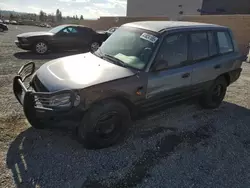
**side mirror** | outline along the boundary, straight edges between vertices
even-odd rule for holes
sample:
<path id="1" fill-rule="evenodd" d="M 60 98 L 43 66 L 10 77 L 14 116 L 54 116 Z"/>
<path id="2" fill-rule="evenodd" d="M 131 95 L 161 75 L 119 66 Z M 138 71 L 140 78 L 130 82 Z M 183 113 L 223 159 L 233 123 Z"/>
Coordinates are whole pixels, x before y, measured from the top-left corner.
<path id="1" fill-rule="evenodd" d="M 168 66 L 168 62 L 165 60 L 161 59 L 161 60 L 156 61 L 153 67 L 152 66 L 152 71 L 159 71 L 167 68 Z"/>

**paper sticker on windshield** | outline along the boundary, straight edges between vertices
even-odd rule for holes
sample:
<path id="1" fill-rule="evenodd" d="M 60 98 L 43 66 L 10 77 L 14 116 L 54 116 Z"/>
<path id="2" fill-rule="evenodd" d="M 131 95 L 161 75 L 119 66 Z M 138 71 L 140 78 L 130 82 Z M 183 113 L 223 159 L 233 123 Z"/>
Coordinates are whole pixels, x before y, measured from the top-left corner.
<path id="1" fill-rule="evenodd" d="M 155 43 L 158 39 L 158 38 L 152 35 L 147 33 L 143 33 L 140 37 L 141 38 L 148 41 L 152 43 Z"/>

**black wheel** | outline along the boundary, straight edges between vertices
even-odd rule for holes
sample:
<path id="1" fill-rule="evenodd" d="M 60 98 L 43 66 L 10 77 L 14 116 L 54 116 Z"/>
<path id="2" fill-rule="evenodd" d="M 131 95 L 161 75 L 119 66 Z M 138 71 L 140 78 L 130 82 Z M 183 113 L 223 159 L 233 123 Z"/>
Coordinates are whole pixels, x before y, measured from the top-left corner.
<path id="1" fill-rule="evenodd" d="M 225 96 L 227 89 L 227 82 L 225 78 L 224 77 L 220 77 L 216 79 L 214 83 L 210 88 L 208 92 L 204 94 L 205 95 L 201 97 L 200 103 L 203 108 L 212 109 L 219 107 L 223 100 Z"/>
<path id="2" fill-rule="evenodd" d="M 79 140 L 86 148 L 91 149 L 99 149 L 108 147 L 113 145 L 117 143 L 122 140 L 125 136 L 128 130 L 131 123 L 130 113 L 127 107 L 121 103 L 115 100 L 106 100 L 93 106 L 85 115 L 81 123 L 78 128 L 77 135 Z"/>
<path id="3" fill-rule="evenodd" d="M 4 29 L 0 28 L 0 32 L 4 32 Z"/>
<path id="4" fill-rule="evenodd" d="M 92 52 L 96 52 L 94 51 L 98 50 L 99 46 L 100 48 L 100 43 L 96 42 L 92 42 L 90 45 L 90 51 Z"/>
<path id="5" fill-rule="evenodd" d="M 40 42 L 36 42 L 33 46 L 33 51 L 38 54 L 42 55 L 47 53 L 49 49 L 48 46 L 48 44 L 44 41 L 38 41 Z"/>

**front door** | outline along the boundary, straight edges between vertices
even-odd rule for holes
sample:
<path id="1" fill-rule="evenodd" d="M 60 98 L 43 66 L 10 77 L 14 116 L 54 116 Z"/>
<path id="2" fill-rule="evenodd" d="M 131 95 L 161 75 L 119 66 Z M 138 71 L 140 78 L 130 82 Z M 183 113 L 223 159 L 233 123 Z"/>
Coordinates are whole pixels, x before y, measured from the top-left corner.
<path id="1" fill-rule="evenodd" d="M 53 45 L 55 48 L 69 50 L 77 49 L 78 45 L 79 46 L 81 41 L 79 41 L 79 32 L 77 27 L 74 27 L 70 26 L 65 28 L 64 29 L 54 36 Z"/>
<path id="2" fill-rule="evenodd" d="M 161 46 L 149 73 L 148 74 L 148 82 L 146 98 L 147 107 L 153 108 L 154 107 L 163 105 L 167 103 L 171 103 L 185 98 L 188 94 L 191 85 L 192 73 L 192 66 L 184 64 L 188 61 L 188 38 L 186 34 L 178 33 L 166 36 Z"/>

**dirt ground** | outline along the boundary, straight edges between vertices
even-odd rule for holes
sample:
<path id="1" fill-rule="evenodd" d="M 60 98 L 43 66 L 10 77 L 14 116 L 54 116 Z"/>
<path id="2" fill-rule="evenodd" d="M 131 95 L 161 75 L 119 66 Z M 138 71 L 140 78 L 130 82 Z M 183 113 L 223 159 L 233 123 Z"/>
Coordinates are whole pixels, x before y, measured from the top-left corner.
<path id="1" fill-rule="evenodd" d="M 98 188 L 116 187 L 160 188 L 165 187 L 178 188 L 183 187 L 202 188 L 208 187 L 219 188 L 226 187 L 243 188 L 250 187 L 250 86 L 250 65 L 244 62 L 242 76 L 238 81 L 229 87 L 226 97 L 221 107 L 215 110 L 202 110 L 198 105 L 194 104 L 176 106 L 151 115 L 135 122 L 127 140 L 123 143 L 107 149 L 92 151 L 84 149 L 75 139 L 73 131 L 69 130 L 36 130 L 30 127 L 24 117 L 21 106 L 17 103 L 12 92 L 12 81 L 13 77 L 20 67 L 27 62 L 34 61 L 38 67 L 49 60 L 70 54 L 64 53 L 50 54 L 42 57 L 18 49 L 14 43 L 17 34 L 30 31 L 43 30 L 43 28 L 24 26 L 10 26 L 10 30 L 6 33 L 0 33 L 0 158 L 0 187 L 10 188 L 14 187 L 29 188 L 89 187 Z"/>

